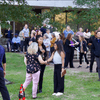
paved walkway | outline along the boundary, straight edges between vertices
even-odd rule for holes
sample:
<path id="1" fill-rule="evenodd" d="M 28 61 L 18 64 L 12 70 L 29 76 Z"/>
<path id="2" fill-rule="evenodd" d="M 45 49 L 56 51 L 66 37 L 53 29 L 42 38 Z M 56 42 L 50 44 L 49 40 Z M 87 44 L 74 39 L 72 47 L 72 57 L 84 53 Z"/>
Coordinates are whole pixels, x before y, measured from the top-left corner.
<path id="1" fill-rule="evenodd" d="M 89 68 L 87 69 L 86 70 L 87 64 L 83 62 L 82 67 L 83 68 L 77 68 L 79 65 L 79 63 L 78 62 L 74 62 L 74 66 L 75 68 L 68 68 L 67 70 L 75 71 L 82 72 L 89 72 Z M 91 73 L 96 73 L 96 68 L 97 66 L 95 61 L 93 67 L 93 72 Z M 51 67 L 54 67 L 54 65 L 52 64 L 48 65 Z"/>

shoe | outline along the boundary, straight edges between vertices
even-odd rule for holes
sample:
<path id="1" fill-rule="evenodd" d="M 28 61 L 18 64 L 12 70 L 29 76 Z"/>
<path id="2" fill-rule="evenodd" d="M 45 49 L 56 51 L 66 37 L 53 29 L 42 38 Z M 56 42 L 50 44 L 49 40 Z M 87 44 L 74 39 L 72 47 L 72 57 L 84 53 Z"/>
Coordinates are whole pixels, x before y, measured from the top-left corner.
<path id="1" fill-rule="evenodd" d="M 100 80 L 100 79 L 98 80 L 99 82 Z"/>
<path id="2" fill-rule="evenodd" d="M 81 68 L 83 66 L 79 66 L 76 68 Z"/>
<path id="3" fill-rule="evenodd" d="M 60 96 L 64 94 L 60 92 L 59 91 L 56 95 L 56 96 Z"/>
<path id="4" fill-rule="evenodd" d="M 33 97 L 33 99 L 36 99 L 38 97 Z"/>
<path id="5" fill-rule="evenodd" d="M 98 72 L 98 66 L 96 69 L 96 72 Z"/>
<path id="6" fill-rule="evenodd" d="M 42 89 L 41 91 L 40 89 L 38 93 L 42 93 Z"/>
<path id="7" fill-rule="evenodd" d="M 11 51 L 14 52 L 13 48 Z"/>
<path id="8" fill-rule="evenodd" d="M 90 70 L 90 73 L 92 73 L 92 70 Z"/>
<path id="9" fill-rule="evenodd" d="M 71 68 L 75 68 L 74 65 L 73 67 L 69 67 Z"/>
<path id="10" fill-rule="evenodd" d="M 56 95 L 58 93 L 54 93 L 51 95 Z"/>
<path id="11" fill-rule="evenodd" d="M 90 68 L 90 66 L 87 66 L 86 69 Z"/>
<path id="12" fill-rule="evenodd" d="M 17 48 L 15 51 L 18 52 Z"/>

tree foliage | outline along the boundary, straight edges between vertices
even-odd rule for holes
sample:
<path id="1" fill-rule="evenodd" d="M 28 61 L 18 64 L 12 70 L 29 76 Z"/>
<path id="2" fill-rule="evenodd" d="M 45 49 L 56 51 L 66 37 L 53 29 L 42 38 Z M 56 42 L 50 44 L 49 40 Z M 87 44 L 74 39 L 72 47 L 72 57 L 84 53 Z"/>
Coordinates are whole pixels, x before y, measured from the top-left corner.
<path id="1" fill-rule="evenodd" d="M 84 26 L 86 29 L 86 27 L 90 29 L 90 30 L 94 30 L 97 29 L 97 28 L 100 24 L 99 22 L 98 24 L 98 22 L 100 18 L 100 0 L 74 0 L 74 2 L 76 5 L 81 7 L 80 10 L 82 7 L 86 7 L 82 10 L 80 11 L 82 12 L 78 13 L 78 10 L 74 10 L 72 13 L 71 19 L 72 18 L 74 22 L 75 23 L 79 25 Z M 74 9 L 76 9 L 75 7 Z M 76 17 L 73 17 L 74 16 Z"/>

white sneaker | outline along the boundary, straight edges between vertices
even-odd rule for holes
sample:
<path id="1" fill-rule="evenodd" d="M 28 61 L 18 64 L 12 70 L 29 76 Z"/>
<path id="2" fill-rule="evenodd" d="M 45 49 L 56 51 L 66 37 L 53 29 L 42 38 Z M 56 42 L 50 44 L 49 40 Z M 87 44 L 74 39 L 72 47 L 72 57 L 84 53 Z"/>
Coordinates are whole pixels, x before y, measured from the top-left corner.
<path id="1" fill-rule="evenodd" d="M 56 96 L 60 96 L 64 94 L 60 92 L 59 91 L 56 95 Z"/>
<path id="2" fill-rule="evenodd" d="M 15 50 L 12 49 L 11 51 L 13 52 Z"/>
<path id="3" fill-rule="evenodd" d="M 58 93 L 54 93 L 51 95 L 56 95 Z"/>

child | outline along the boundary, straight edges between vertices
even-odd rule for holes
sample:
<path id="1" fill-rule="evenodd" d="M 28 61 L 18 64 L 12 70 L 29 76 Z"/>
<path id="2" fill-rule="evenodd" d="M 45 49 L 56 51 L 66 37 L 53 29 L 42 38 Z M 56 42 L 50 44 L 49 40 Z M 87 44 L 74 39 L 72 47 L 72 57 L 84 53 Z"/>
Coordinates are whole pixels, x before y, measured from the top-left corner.
<path id="1" fill-rule="evenodd" d="M 26 89 L 28 85 L 29 85 L 31 81 L 33 81 L 32 94 L 33 99 L 37 98 L 37 89 L 39 80 L 40 72 L 40 66 L 39 62 L 42 64 L 46 64 L 47 62 L 48 61 L 43 61 L 41 56 L 37 53 L 38 49 L 38 44 L 36 42 L 32 42 L 34 43 L 30 43 L 32 44 L 28 47 L 28 51 L 26 55 L 25 54 L 25 58 L 24 61 L 27 67 L 26 68 L 27 72 L 26 73 L 26 79 L 23 85 L 23 88 Z"/>
<path id="2" fill-rule="evenodd" d="M 49 59 L 50 47 L 51 44 L 50 41 L 49 37 L 45 34 L 44 33 L 44 38 L 43 42 L 46 48 L 47 56 L 46 60 L 47 59 Z"/>
<path id="3" fill-rule="evenodd" d="M 87 45 L 85 40 L 83 36 L 79 36 L 79 46 L 78 44 L 80 51 L 80 66 L 79 64 L 78 68 L 82 67 L 82 59 L 83 55 L 84 55 L 86 63 L 87 63 L 87 67 L 85 68 L 89 68 L 89 61 L 88 61 L 86 53 L 87 53 Z"/>

